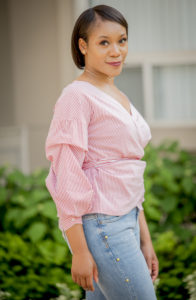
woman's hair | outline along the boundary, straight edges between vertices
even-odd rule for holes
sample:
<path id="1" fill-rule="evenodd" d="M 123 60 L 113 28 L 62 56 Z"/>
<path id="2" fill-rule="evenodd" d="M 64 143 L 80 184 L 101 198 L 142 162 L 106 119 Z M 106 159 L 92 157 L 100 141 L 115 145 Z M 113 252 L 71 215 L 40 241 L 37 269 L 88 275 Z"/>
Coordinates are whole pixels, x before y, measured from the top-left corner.
<path id="1" fill-rule="evenodd" d="M 85 62 L 84 57 L 79 48 L 78 42 L 79 38 L 80 38 L 84 39 L 87 44 L 88 41 L 88 35 L 90 27 L 96 23 L 97 17 L 99 17 L 103 20 L 106 20 L 119 23 L 121 25 L 126 28 L 126 32 L 128 36 L 128 24 L 123 15 L 116 9 L 112 7 L 105 5 L 98 5 L 84 11 L 78 18 L 74 26 L 71 39 L 71 49 L 72 55 L 74 62 L 79 69 L 83 69 L 85 66 Z"/>

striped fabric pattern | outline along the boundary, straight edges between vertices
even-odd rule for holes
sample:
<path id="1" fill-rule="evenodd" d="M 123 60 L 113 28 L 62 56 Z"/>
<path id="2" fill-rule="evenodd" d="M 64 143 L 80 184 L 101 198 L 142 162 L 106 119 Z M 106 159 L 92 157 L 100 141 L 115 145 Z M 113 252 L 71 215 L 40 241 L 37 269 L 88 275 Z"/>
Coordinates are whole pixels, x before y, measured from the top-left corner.
<path id="1" fill-rule="evenodd" d="M 59 220 L 59 228 L 63 231 L 65 231 L 75 224 L 82 224 L 82 215 L 90 213 L 103 213 L 111 215 L 122 215 L 127 213 L 136 206 L 143 211 L 144 191 L 145 193 L 143 176 L 146 165 L 146 162 L 140 159 L 144 156 L 144 149 L 151 138 L 151 132 L 147 123 L 130 101 L 130 113 L 116 100 L 111 96 L 89 82 L 75 80 L 64 88 L 54 107 L 53 114 L 45 144 L 45 149 L 46 157 L 51 163 L 49 172 L 45 182 L 48 190 L 56 205 L 57 213 Z"/>

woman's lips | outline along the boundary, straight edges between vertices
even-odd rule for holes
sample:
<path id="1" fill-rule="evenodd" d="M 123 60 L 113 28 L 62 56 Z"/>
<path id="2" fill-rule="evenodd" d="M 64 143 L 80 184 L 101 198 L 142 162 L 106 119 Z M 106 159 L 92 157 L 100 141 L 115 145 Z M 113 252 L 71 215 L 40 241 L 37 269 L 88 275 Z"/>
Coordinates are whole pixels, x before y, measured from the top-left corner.
<path id="1" fill-rule="evenodd" d="M 119 62 L 113 62 L 109 63 L 109 62 L 107 63 L 113 66 L 117 66 L 121 65 L 121 61 Z"/>

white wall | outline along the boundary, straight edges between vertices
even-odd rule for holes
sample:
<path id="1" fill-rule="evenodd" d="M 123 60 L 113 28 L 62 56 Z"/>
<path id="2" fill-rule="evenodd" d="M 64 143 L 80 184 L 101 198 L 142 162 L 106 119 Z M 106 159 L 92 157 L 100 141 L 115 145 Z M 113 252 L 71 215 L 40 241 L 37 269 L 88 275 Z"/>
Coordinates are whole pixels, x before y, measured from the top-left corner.
<path id="1" fill-rule="evenodd" d="M 74 78 L 75 71 L 71 57 L 70 46 L 70 41 L 73 18 L 72 0 L 16 0 L 8 0 L 5 6 L 5 1 L 1 1 L 1 5 L 4 17 L 2 21 L 5 26 L 1 26 L 2 35 L 5 41 L 4 46 L 1 50 L 4 64 L 0 72 L 0 76 L 5 79 L 0 93 L 1 105 L 1 126 L 19 125 L 25 125 L 29 130 L 30 168 L 32 170 L 44 166 L 48 166 L 48 162 L 45 157 L 44 146 L 47 133 L 53 112 L 53 107 L 63 87 Z"/>
<path id="2" fill-rule="evenodd" d="M 0 0 L 0 5 L 0 60 L 0 67 L 1 65 L 0 72 L 0 126 L 12 125 L 14 124 L 13 95 L 13 79 L 12 75 L 11 52 L 11 43 L 9 25 L 9 19 L 8 10 L 7 6 L 8 2 Z"/>

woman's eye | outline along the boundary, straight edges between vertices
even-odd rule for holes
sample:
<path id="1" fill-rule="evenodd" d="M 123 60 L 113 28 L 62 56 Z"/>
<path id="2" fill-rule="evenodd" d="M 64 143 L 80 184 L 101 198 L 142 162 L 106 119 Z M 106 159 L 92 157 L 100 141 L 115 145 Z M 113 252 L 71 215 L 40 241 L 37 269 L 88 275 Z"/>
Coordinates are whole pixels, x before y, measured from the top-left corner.
<path id="1" fill-rule="evenodd" d="M 127 40 L 127 38 L 124 38 L 120 40 L 121 43 L 125 43 Z"/>
<path id="2" fill-rule="evenodd" d="M 101 45 L 105 45 L 109 42 L 105 40 L 103 41 L 101 41 L 100 43 Z"/>

